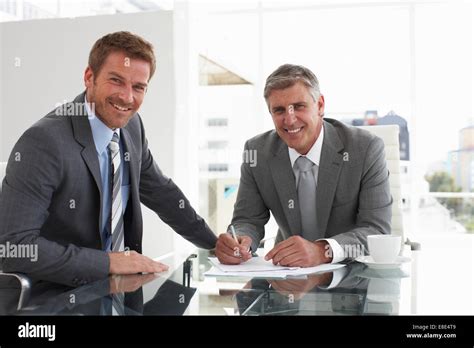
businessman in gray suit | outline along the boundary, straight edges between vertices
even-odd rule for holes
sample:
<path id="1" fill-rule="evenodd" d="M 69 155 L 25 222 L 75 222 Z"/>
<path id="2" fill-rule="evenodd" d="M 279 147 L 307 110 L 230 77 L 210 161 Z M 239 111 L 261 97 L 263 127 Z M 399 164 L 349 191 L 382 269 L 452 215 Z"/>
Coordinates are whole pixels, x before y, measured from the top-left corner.
<path id="1" fill-rule="evenodd" d="M 276 129 L 259 135 L 245 143 L 244 158 L 257 158 L 251 163 L 244 161 L 241 167 L 240 184 L 231 226 L 236 230 L 237 241 L 228 233 L 221 234 L 216 245 L 216 253 L 221 263 L 238 264 L 251 258 L 249 250 L 255 250 L 264 236 L 264 227 L 272 213 L 279 227 L 274 248 L 264 257 L 282 265 L 307 267 L 350 259 L 366 252 L 368 234 L 390 234 L 392 199 L 389 188 L 389 173 L 386 166 L 383 141 L 366 131 L 351 127 L 332 119 L 323 119 L 325 102 L 315 75 L 305 67 L 287 64 L 280 67 L 267 78 L 264 95 Z"/>
<path id="2" fill-rule="evenodd" d="M 14 245 L 31 245 L 37 247 L 37 260 L 21 257 L 9 257 L 3 259 L 3 271 L 24 273 L 35 279 L 41 279 L 74 286 L 83 285 L 113 274 L 153 273 L 166 270 L 167 266 L 142 255 L 142 216 L 140 202 L 159 214 L 160 218 L 186 239 L 200 247 L 211 248 L 215 247 L 216 238 L 203 219 L 198 216 L 180 189 L 162 173 L 149 150 L 141 117 L 137 112 L 143 101 L 149 81 L 153 75 L 156 63 L 152 45 L 138 36 L 127 32 L 116 32 L 103 37 L 95 43 L 90 53 L 88 66 L 84 75 L 86 90 L 72 102 L 55 109 L 27 130 L 16 143 L 9 159 L 0 199 L 0 243 Z"/>

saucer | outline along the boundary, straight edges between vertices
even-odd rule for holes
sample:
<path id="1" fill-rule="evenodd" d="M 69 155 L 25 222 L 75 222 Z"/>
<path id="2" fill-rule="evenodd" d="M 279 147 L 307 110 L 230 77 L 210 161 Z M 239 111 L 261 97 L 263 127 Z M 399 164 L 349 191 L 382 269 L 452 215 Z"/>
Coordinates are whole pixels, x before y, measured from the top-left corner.
<path id="1" fill-rule="evenodd" d="M 369 268 L 378 269 L 390 269 L 397 268 L 404 263 L 411 261 L 411 259 L 407 257 L 401 256 L 397 256 L 396 260 L 392 263 L 379 263 L 374 261 L 371 255 L 365 255 L 365 256 L 361 256 L 356 259 L 356 261 L 363 263 L 369 267 Z"/>

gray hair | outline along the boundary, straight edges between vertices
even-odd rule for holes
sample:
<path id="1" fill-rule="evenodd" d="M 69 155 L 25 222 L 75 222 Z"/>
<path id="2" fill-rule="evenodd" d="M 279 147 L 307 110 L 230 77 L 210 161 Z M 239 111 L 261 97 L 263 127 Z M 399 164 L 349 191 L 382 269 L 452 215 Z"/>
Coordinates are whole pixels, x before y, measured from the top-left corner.
<path id="1" fill-rule="evenodd" d="M 312 71 L 305 67 L 299 65 L 285 64 L 276 69 L 274 72 L 269 75 L 266 81 L 264 91 L 264 97 L 268 105 L 268 98 L 273 90 L 279 90 L 291 87 L 298 82 L 301 82 L 308 87 L 315 103 L 319 98 L 320 94 L 318 79 Z"/>

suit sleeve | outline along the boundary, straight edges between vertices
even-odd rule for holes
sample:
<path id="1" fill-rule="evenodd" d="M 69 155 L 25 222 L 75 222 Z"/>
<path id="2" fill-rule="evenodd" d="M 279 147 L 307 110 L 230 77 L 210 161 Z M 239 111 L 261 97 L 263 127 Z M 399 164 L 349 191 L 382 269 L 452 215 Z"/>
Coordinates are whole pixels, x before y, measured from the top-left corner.
<path id="1" fill-rule="evenodd" d="M 63 172 L 60 146 L 53 135 L 39 127 L 32 127 L 19 139 L 10 156 L 0 198 L 0 243 L 11 248 L 24 248 L 30 250 L 30 257 L 15 257 L 12 253 L 3 259 L 3 271 L 24 273 L 32 278 L 46 280 L 71 286 L 76 286 L 107 277 L 109 272 L 109 260 L 107 254 L 100 250 L 84 248 L 71 244 L 63 245 L 41 236 L 41 229 L 48 216 L 48 211 L 53 196 L 61 185 L 62 180 L 67 180 Z"/>
<path id="2" fill-rule="evenodd" d="M 172 180 L 164 175 L 153 158 L 149 149 L 142 122 L 140 118 L 140 123 L 142 138 L 142 161 L 140 177 L 140 201 L 149 208 L 157 213 L 159 217 L 175 231 L 189 241 L 199 247 L 209 249 L 214 248 L 217 240 L 218 239 L 203 219 L 197 214 L 184 194 Z"/>
<path id="3" fill-rule="evenodd" d="M 393 201 L 390 193 L 389 178 L 389 172 L 386 165 L 383 142 L 379 137 L 374 137 L 367 149 L 363 168 L 363 172 L 360 185 L 359 204 L 355 227 L 349 231 L 336 235 L 332 237 L 342 246 L 345 251 L 356 248 L 357 249 L 367 250 L 367 236 L 374 234 L 390 234 L 391 228 L 392 204 Z M 355 251 L 353 256 L 358 256 Z"/>
<path id="4" fill-rule="evenodd" d="M 256 182 L 250 164 L 244 161 L 241 166 L 241 175 L 237 198 L 234 208 L 232 223 L 236 230 L 237 234 L 250 236 L 252 240 L 251 250 L 256 251 L 260 242 L 264 237 L 265 231 L 264 227 L 270 217 L 270 213 L 262 198 Z M 250 151 L 248 142 L 245 143 L 244 151 Z"/>

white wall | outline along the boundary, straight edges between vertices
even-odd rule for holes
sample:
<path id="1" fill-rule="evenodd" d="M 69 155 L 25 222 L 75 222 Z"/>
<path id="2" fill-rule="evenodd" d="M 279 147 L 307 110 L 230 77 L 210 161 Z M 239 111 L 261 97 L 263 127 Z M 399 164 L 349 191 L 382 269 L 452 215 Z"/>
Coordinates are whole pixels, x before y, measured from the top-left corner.
<path id="1" fill-rule="evenodd" d="M 175 173 L 175 167 L 180 168 L 174 159 L 180 156 L 185 162 L 187 154 L 184 149 L 175 152 L 174 143 L 176 106 L 173 31 L 173 12 L 160 11 L 134 14 L 86 17 L 74 19 L 57 19 L 39 20 L 5 23 L 0 23 L 0 161 L 6 161 L 15 142 L 26 129 L 52 109 L 57 102 L 69 101 L 84 90 L 83 75 L 90 49 L 96 40 L 107 33 L 122 30 L 127 30 L 141 35 L 155 46 L 158 64 L 156 73 L 153 79 L 141 110 L 150 146 L 155 158 L 164 172 L 172 178 Z M 143 248 L 145 254 L 155 257 L 173 250 L 174 233 L 149 210 L 143 209 L 145 226 Z M 14 63 L 17 56 L 21 61 L 21 67 L 15 67 Z M 183 191 L 187 193 L 187 187 L 182 187 Z"/>
<path id="2" fill-rule="evenodd" d="M 4 78 L 3 77 L 3 66 L 2 59 L 3 53 L 2 55 L 3 49 L 2 45 L 3 41 L 3 26 L 0 25 L 0 78 L 0 162 L 4 161 L 2 154 L 3 152 L 3 119 L 1 109 L 3 104 L 3 100 L 2 98 L 3 94 L 2 91 Z M 0 178 L 1 181 L 3 179 L 1 178 Z"/>
<path id="3" fill-rule="evenodd" d="M 6 161 L 5 160 L 2 155 L 3 151 L 3 132 L 4 134 L 3 127 L 2 107 L 3 103 L 3 92 L 2 94 L 3 87 L 3 83 L 4 79 L 3 74 L 3 53 L 2 55 L 3 49 L 2 45 L 3 41 L 3 27 L 0 23 L 0 162 Z M 1 181 L 4 178 L 0 178 Z"/>
<path id="4" fill-rule="evenodd" d="M 198 178 L 199 174 L 198 169 L 198 122 L 196 92 L 198 84 L 198 55 L 195 45 L 195 23 L 194 6 L 187 1 L 177 0 L 174 3 L 174 52 L 176 101 L 174 150 L 176 161 L 173 179 L 181 188 L 185 192 L 193 207 L 199 208 Z M 175 252 L 179 253 L 176 260 L 188 254 L 195 246 L 176 235 L 174 241 Z"/>

